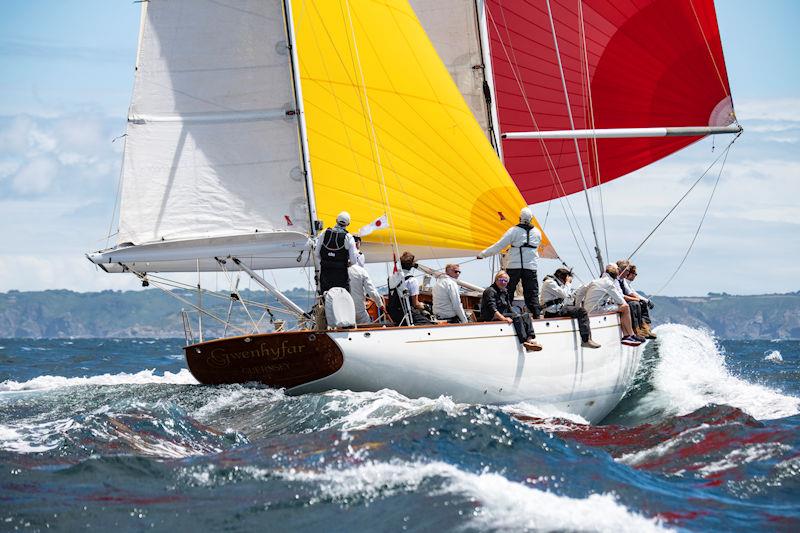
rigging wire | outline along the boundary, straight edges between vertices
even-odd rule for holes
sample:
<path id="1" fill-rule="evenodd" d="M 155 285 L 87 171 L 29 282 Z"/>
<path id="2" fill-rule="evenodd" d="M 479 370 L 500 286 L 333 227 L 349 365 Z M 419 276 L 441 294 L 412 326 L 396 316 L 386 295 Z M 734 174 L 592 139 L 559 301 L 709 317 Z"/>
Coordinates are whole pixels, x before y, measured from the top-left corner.
<path id="1" fill-rule="evenodd" d="M 554 186 L 557 186 L 561 194 L 558 199 L 564 213 L 566 221 L 582 259 L 588 271 L 592 271 L 578 237 L 579 234 L 585 248 L 590 249 L 581 228 L 571 203 L 566 196 L 566 192 L 555 164 L 544 140 L 539 138 L 540 147 L 546 158 L 548 171 Z M 540 131 L 536 118 L 532 110 L 522 79 L 519 65 L 516 59 L 516 54 L 510 36 L 503 6 L 500 3 L 500 11 L 506 30 L 507 47 L 493 14 L 487 6 L 487 14 L 497 34 L 506 59 L 511 67 L 512 73 L 519 89 L 535 130 Z M 574 220 L 578 233 L 576 234 L 570 214 Z M 509 55 L 508 48 L 512 49 Z"/>
<path id="2" fill-rule="evenodd" d="M 598 263 L 598 275 L 602 274 L 603 267 L 594 219 L 593 213 L 591 207 L 586 179 L 579 144 L 577 138 L 573 138 L 573 141 L 582 183 L 591 227 L 595 243 L 595 247 Z M 559 47 L 550 1 L 546 0 L 546 4 L 554 45 L 554 49 L 557 60 L 569 121 L 571 129 L 575 130 L 573 115 L 563 67 Z"/>
<path id="3" fill-rule="evenodd" d="M 739 132 L 730 142 L 722 153 L 714 160 L 676 203 L 672 207 L 648 234 L 633 251 L 628 255 L 627 259 L 630 260 L 642 247 L 682 202 L 716 164 L 724 155 L 725 157 L 736 140 L 740 137 L 742 132 Z"/>
<path id="4" fill-rule="evenodd" d="M 543 139 L 539 139 L 539 145 L 548 163 L 547 170 L 554 188 L 560 189 L 561 195 L 558 200 L 564 213 L 564 217 L 586 268 L 590 273 L 592 269 L 583 252 L 578 236 L 588 251 L 589 246 L 578 222 L 578 218 L 573 209 L 572 204 L 566 196 L 567 194 L 547 145 Z M 521 94 L 534 128 L 539 132 L 539 126 L 530 104 L 522 79 L 522 75 L 516 57 L 516 52 L 509 33 L 504 10 L 500 4 L 500 11 L 506 30 L 507 47 L 493 14 L 487 5 L 486 12 L 499 39 L 502 49 Z M 570 219 L 570 213 L 578 230 L 577 235 Z M 507 51 L 511 47 L 511 54 Z M 569 206 L 569 213 L 566 212 Z"/>
<path id="5" fill-rule="evenodd" d="M 732 142 L 725 151 L 721 164 L 720 169 L 708 200 L 706 204 L 705 209 L 694 235 L 683 257 L 673 273 L 658 291 L 653 295 L 660 295 L 678 273 L 681 269 L 689 255 L 697 239 L 720 181 Z"/>
<path id="6" fill-rule="evenodd" d="M 589 72 L 588 48 L 585 27 L 585 20 L 583 14 L 583 1 L 579 0 L 578 5 L 580 25 L 580 32 L 583 52 L 582 57 L 582 68 L 586 76 L 581 81 L 585 83 L 586 93 L 588 97 L 588 107 L 590 123 L 590 129 L 594 130 L 596 127 L 591 84 Z M 607 259 L 611 257 L 608 248 L 608 240 L 605 215 L 602 185 L 602 176 L 600 168 L 598 145 L 598 139 L 595 137 L 590 139 L 587 145 L 587 151 L 589 146 L 593 146 L 595 168 L 594 175 L 596 179 L 596 189 L 599 200 L 599 207 L 603 237 L 604 247 Z M 591 173 L 591 152 L 589 155 L 589 168 Z"/>
<path id="7" fill-rule="evenodd" d="M 358 43 L 356 39 L 355 29 L 352 18 L 352 14 L 349 0 L 345 0 L 345 4 L 347 9 L 347 14 L 352 40 L 354 46 L 355 58 L 359 73 L 361 86 L 363 93 L 364 109 L 366 113 L 372 135 L 373 145 L 375 152 L 376 164 L 381 184 L 381 189 L 387 213 L 387 218 L 391 232 L 391 241 L 393 245 L 395 255 L 399 257 L 399 246 L 393 221 L 386 182 L 382 164 L 377 134 L 372 116 L 369 96 L 367 92 L 366 82 L 360 58 Z"/>

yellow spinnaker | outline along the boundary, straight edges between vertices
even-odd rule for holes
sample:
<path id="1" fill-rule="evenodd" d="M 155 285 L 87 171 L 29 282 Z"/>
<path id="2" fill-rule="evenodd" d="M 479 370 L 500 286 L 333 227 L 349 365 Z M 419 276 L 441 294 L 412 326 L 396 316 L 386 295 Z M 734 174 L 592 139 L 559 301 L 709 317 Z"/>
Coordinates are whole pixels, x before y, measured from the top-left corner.
<path id="1" fill-rule="evenodd" d="M 350 211 L 354 230 L 388 212 L 400 248 L 414 248 L 420 257 L 452 256 L 455 249 L 469 255 L 494 243 L 516 220 L 520 209 L 526 204 L 483 133 L 408 3 L 404 0 L 294 0 L 293 7 L 312 173 L 318 217 L 330 225 L 340 210 Z M 378 231 L 363 239 L 367 242 L 389 243 L 389 231 Z M 546 236 L 540 251 L 546 256 L 555 255 Z"/>

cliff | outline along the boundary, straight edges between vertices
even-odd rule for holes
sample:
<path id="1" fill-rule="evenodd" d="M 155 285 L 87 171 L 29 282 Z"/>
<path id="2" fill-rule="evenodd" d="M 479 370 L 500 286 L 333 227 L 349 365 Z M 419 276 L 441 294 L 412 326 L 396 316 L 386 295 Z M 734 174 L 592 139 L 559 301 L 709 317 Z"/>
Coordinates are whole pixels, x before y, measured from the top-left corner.
<path id="1" fill-rule="evenodd" d="M 22 337 L 41 338 L 80 337 L 183 337 L 184 333 L 180 312 L 183 307 L 191 311 L 190 307 L 158 289 L 139 291 L 106 291 L 91 293 L 81 293 L 63 290 L 0 293 L 0 338 Z M 703 297 L 657 297 L 653 299 L 656 306 L 652 313 L 655 324 L 672 322 L 713 330 L 718 337 L 729 339 L 800 339 L 800 291 L 794 293 L 744 296 L 713 294 Z M 240 304 L 236 303 L 231 308 L 232 315 L 239 324 L 255 322 L 268 323 L 271 317 L 258 307 L 250 306 L 249 317 Z M 227 316 L 230 300 L 204 296 L 203 306 L 211 313 L 221 317 Z M 304 289 L 296 288 L 285 293 L 303 309 L 310 309 L 313 296 Z M 243 298 L 279 307 L 274 299 L 265 299 L 264 292 L 242 291 Z M 205 330 L 207 334 L 220 334 L 221 330 L 210 317 L 203 317 L 204 328 L 213 327 L 214 331 Z M 175 291 L 176 295 L 196 304 L 197 298 L 192 291 Z M 197 332 L 197 313 L 191 313 L 191 327 Z M 285 314 L 274 312 L 275 319 L 288 318 Z"/>

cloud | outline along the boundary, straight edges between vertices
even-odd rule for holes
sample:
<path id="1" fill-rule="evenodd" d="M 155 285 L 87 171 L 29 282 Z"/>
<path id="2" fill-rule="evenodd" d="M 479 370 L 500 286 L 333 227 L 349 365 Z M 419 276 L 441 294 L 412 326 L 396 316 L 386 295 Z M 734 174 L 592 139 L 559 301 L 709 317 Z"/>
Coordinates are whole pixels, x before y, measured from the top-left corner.
<path id="1" fill-rule="evenodd" d="M 25 115 L 10 117 L 0 117 L 0 180 L 11 186 L 4 193 L 12 198 L 16 195 L 40 197 L 81 194 L 108 194 L 108 190 L 113 190 L 118 180 L 121 147 L 111 141 L 119 129 L 119 121 L 99 115 L 83 115 L 72 114 L 53 117 L 36 117 Z"/>
<path id="2" fill-rule="evenodd" d="M 140 287 L 138 280 L 132 276 L 107 274 L 94 265 L 79 253 L 55 255 L 51 254 L 39 255 L 0 255 L 0 291 L 21 290 L 67 289 L 76 291 L 117 290 L 128 290 Z"/>
<path id="3" fill-rule="evenodd" d="M 778 99 L 756 100 L 735 100 L 735 106 L 737 118 L 741 121 L 760 120 L 767 120 L 780 122 L 789 121 L 800 123 L 800 98 L 782 98 Z"/>
<path id="4" fill-rule="evenodd" d="M 49 60 L 55 59 L 78 60 L 90 62 L 102 61 L 113 62 L 122 62 L 121 58 L 127 58 L 128 52 L 127 48 L 112 49 L 98 46 L 82 46 L 43 40 L 34 40 L 12 39 L 7 38 L 0 40 L 0 56 L 7 56 L 15 58 L 26 57 L 45 58 Z"/>
<path id="5" fill-rule="evenodd" d="M 24 195 L 41 194 L 50 190 L 59 172 L 60 166 L 57 161 L 49 157 L 37 157 L 23 164 L 19 171 L 14 174 L 11 181 L 13 190 L 17 193 Z"/>

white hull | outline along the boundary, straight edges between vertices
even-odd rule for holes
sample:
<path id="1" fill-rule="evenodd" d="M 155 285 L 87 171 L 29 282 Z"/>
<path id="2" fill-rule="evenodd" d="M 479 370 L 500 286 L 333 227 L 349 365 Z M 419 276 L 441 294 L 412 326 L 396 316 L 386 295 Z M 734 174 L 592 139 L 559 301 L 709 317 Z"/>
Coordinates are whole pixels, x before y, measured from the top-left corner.
<path id="1" fill-rule="evenodd" d="M 512 325 L 499 322 L 406 328 L 387 328 L 327 332 L 344 354 L 344 363 L 338 371 L 324 378 L 291 388 L 287 392 L 297 394 L 337 389 L 372 391 L 389 388 L 411 397 L 451 396 L 456 402 L 473 403 L 507 404 L 523 402 L 554 407 L 562 411 L 579 415 L 591 423 L 599 422 L 615 407 L 631 385 L 645 345 L 634 347 L 621 344 L 618 314 L 591 316 L 592 338 L 603 346 L 598 349 L 581 349 L 576 321 L 569 319 L 545 319 L 534 322 L 537 339 L 544 347 L 540 352 L 526 352 L 517 340 Z"/>

